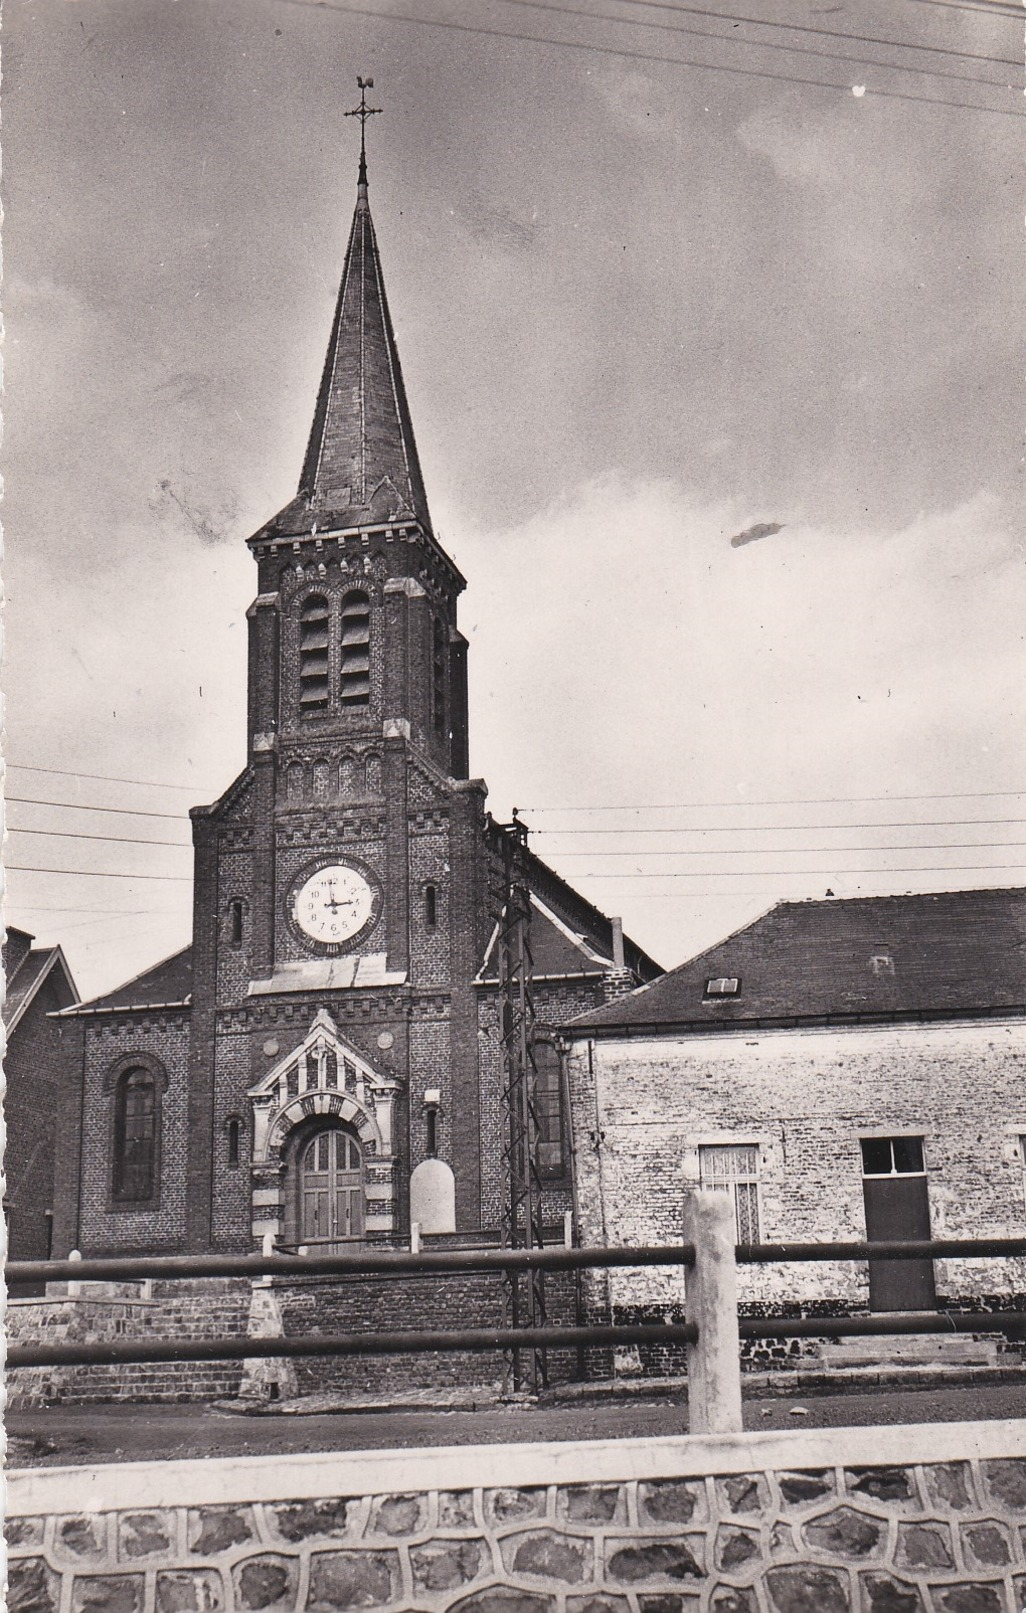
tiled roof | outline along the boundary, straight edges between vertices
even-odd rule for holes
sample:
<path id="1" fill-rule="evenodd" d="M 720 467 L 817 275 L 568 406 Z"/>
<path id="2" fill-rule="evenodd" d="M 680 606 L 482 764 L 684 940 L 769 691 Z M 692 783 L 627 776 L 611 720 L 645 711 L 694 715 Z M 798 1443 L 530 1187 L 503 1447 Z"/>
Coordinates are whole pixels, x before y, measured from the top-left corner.
<path id="1" fill-rule="evenodd" d="M 188 946 L 123 984 L 114 990 L 66 1011 L 72 1015 L 80 1013 L 179 1004 L 189 1001 L 192 988 L 192 947 Z"/>
<path id="2" fill-rule="evenodd" d="M 3 1022 L 9 1032 L 13 1030 L 38 991 L 52 971 L 57 970 L 59 979 L 63 980 L 63 993 L 58 986 L 58 1002 L 63 994 L 66 1001 L 73 1002 L 78 994 L 60 946 L 30 950 L 19 965 L 6 991 L 3 1007 Z"/>
<path id="3" fill-rule="evenodd" d="M 780 903 L 756 921 L 652 983 L 574 1021 L 574 1029 L 697 1028 L 758 1021 L 988 1012 L 1026 1008 L 1026 889 L 1018 888 Z M 708 995 L 708 981 L 737 980 L 736 994 Z"/>
<path id="4" fill-rule="evenodd" d="M 601 976 L 613 968 L 613 938 L 612 921 L 591 904 L 532 852 L 527 850 L 527 872 L 532 894 L 531 947 L 534 975 L 555 977 L 582 974 Z M 629 938 L 624 936 L 625 965 L 640 979 L 651 979 L 661 973 L 660 967 Z M 484 982 L 498 979 L 494 932 L 479 977 Z"/>
<path id="5" fill-rule="evenodd" d="M 266 531 L 287 535 L 310 530 L 315 520 L 320 528 L 371 525 L 408 519 L 431 531 L 427 502 L 383 279 L 379 252 L 364 183 L 360 184 L 329 344 L 297 498 L 277 516 Z"/>

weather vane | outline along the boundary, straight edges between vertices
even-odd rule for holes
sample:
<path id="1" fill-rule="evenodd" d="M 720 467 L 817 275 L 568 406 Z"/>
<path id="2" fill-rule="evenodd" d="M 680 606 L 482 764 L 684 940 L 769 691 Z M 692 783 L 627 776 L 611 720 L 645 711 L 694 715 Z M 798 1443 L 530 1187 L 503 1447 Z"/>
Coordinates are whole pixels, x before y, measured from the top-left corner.
<path id="1" fill-rule="evenodd" d="M 382 109 L 368 106 L 366 102 L 366 90 L 373 88 L 373 78 L 364 78 L 357 76 L 357 84 L 361 91 L 361 101 L 358 107 L 345 112 L 344 116 L 355 116 L 361 119 L 361 141 L 359 179 L 360 184 L 367 184 L 365 137 L 366 120 L 371 116 L 380 113 Z"/>

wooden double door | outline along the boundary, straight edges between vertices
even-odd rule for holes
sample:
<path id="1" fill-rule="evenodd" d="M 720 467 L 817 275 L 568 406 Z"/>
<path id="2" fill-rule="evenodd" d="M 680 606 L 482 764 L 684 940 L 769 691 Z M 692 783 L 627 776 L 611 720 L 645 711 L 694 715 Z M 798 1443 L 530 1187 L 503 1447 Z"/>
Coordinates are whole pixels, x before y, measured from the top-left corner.
<path id="1" fill-rule="evenodd" d="M 364 1233 L 365 1204 L 363 1158 L 359 1143 L 350 1133 L 339 1128 L 320 1130 L 304 1145 L 299 1161 L 300 1223 L 300 1243 L 324 1245 L 361 1238 Z"/>

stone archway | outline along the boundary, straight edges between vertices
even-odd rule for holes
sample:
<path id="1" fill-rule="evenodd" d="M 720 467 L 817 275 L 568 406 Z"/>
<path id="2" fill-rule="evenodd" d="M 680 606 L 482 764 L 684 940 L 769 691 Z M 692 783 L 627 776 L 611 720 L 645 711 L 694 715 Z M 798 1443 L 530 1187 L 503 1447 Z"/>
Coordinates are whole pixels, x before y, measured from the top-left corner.
<path id="1" fill-rule="evenodd" d="M 315 1017 L 309 1035 L 248 1092 L 253 1115 L 252 1194 L 252 1234 L 257 1243 L 270 1233 L 276 1242 L 301 1243 L 302 1219 L 298 1212 L 297 1177 L 303 1148 L 316 1131 L 340 1129 L 353 1137 L 361 1156 L 364 1236 L 398 1231 L 393 1130 L 394 1107 L 401 1085 L 395 1077 L 376 1071 L 340 1036 L 330 1015 L 323 1009 Z"/>

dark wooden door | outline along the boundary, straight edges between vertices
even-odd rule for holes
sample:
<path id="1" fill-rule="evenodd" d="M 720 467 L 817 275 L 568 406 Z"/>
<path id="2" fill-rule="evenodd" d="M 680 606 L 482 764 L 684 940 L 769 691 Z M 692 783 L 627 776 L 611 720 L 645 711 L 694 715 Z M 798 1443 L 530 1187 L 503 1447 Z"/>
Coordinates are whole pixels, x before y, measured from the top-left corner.
<path id="1" fill-rule="evenodd" d="M 927 1181 L 925 1175 L 894 1175 L 863 1178 L 867 1241 L 924 1240 L 931 1238 Z M 933 1263 L 929 1260 L 903 1261 L 871 1259 L 869 1263 L 870 1307 L 872 1311 L 924 1310 L 936 1307 Z"/>
<path id="2" fill-rule="evenodd" d="M 346 1132 L 335 1129 L 319 1132 L 308 1144 L 301 1158 L 301 1242 L 322 1244 L 362 1237 L 364 1229 L 364 1200 L 361 1150 L 355 1138 Z"/>

